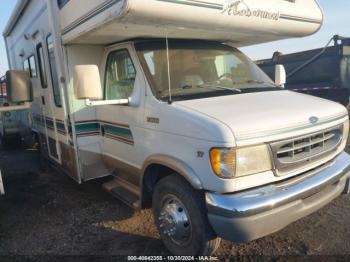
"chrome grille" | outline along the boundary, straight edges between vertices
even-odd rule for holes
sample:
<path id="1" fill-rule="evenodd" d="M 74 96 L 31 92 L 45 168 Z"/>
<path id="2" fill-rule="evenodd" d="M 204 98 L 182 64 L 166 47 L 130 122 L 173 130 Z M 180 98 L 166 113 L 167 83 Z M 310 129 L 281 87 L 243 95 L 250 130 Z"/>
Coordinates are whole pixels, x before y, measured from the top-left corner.
<path id="1" fill-rule="evenodd" d="M 272 151 L 276 170 L 283 171 L 284 168 L 289 170 L 295 167 L 299 167 L 303 165 L 309 164 L 313 160 L 334 152 L 341 143 L 342 139 L 342 127 L 338 127 L 336 128 L 329 129 L 321 132 L 310 134 L 306 136 L 299 137 L 274 143 L 271 144 Z"/>

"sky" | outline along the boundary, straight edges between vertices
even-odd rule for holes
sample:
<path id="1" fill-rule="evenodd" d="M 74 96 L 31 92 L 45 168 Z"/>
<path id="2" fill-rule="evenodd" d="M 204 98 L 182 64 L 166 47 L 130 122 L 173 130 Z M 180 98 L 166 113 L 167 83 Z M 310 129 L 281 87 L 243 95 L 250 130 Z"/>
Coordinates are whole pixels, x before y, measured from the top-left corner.
<path id="1" fill-rule="evenodd" d="M 283 53 L 288 53 L 321 47 L 325 46 L 331 37 L 336 34 L 350 37 L 350 15 L 349 17 L 350 4 L 350 0 L 318 0 L 323 9 L 325 14 L 325 22 L 321 30 L 315 35 L 303 38 L 285 40 L 243 48 L 241 50 L 254 60 L 265 58 L 270 58 L 275 51 L 279 51 Z M 0 0 L 0 33 L 2 33 L 16 3 L 16 0 Z M 0 76 L 4 75 L 8 67 L 5 45 L 1 36 L 0 38 Z M 264 0 L 256 0 L 260 2 Z"/>
<path id="2" fill-rule="evenodd" d="M 300 51 L 317 48 L 325 46 L 331 37 L 337 34 L 343 36 L 350 37 L 350 0 L 318 0 L 324 12 L 325 18 L 323 26 L 319 32 L 311 36 L 301 38 L 289 39 L 245 48 L 241 48 L 241 50 L 254 60 L 259 59 L 272 57 L 273 51 L 278 51 L 285 54 Z M 260 2 L 264 0 L 256 0 Z"/>
<path id="3" fill-rule="evenodd" d="M 8 64 L 6 52 L 5 44 L 3 40 L 2 34 L 8 21 L 10 16 L 12 13 L 14 7 L 15 7 L 17 0 L 0 0 L 0 77 L 4 75 L 8 69 Z"/>

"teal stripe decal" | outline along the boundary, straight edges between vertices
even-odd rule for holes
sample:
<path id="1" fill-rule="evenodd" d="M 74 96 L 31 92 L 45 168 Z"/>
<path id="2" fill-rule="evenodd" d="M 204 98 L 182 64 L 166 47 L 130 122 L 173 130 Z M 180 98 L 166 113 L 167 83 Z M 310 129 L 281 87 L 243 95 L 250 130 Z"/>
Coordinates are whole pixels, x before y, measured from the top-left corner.
<path id="1" fill-rule="evenodd" d="M 158 0 L 156 1 L 172 3 L 177 4 L 187 5 L 199 7 L 207 8 L 211 9 L 222 10 L 223 6 L 223 5 L 211 3 L 208 3 L 200 1 L 196 1 L 172 0 Z"/>
<path id="2" fill-rule="evenodd" d="M 108 8 L 121 1 L 122 0 L 109 0 L 111 1 L 107 1 L 101 5 L 96 8 L 86 15 L 80 18 L 76 21 L 62 30 L 62 35 L 64 35 L 73 30 L 80 25 L 86 22 L 94 17 L 99 14 L 108 9 Z"/>
<path id="3" fill-rule="evenodd" d="M 55 125 L 56 123 L 57 132 L 63 135 L 65 135 L 67 134 L 65 125 L 64 121 L 57 119 L 55 121 L 51 118 L 49 117 L 45 117 L 41 115 L 33 115 L 33 120 L 35 124 L 36 125 L 42 127 L 40 128 L 45 128 L 45 121 L 46 123 L 46 127 L 51 130 L 55 130 Z"/>
<path id="4" fill-rule="evenodd" d="M 46 124 L 47 128 L 54 130 L 54 123 L 52 119 L 48 118 L 46 118 Z"/>
<path id="5" fill-rule="evenodd" d="M 75 126 L 76 130 L 77 133 L 92 132 L 100 132 L 100 124 L 96 122 L 97 123 L 90 123 L 78 124 Z"/>
<path id="6" fill-rule="evenodd" d="M 304 18 L 291 16 L 281 14 L 280 17 L 280 19 L 295 21 L 300 22 L 305 22 L 309 23 L 322 24 L 322 21 L 311 19 Z"/>
<path id="7" fill-rule="evenodd" d="M 212 9 L 220 10 L 224 9 L 222 4 L 211 3 L 202 1 L 180 0 L 158 0 L 156 1 L 185 5 L 200 7 Z M 299 22 L 309 23 L 322 24 L 322 21 L 314 19 L 310 19 L 306 18 L 293 16 L 282 14 L 281 14 L 279 18 L 281 19 Z"/>
<path id="8" fill-rule="evenodd" d="M 108 134 L 122 137 L 126 139 L 133 140 L 132 134 L 130 130 L 130 129 L 121 128 L 116 126 L 106 125 L 104 125 L 106 134 Z"/>
<path id="9" fill-rule="evenodd" d="M 129 126 L 124 124 L 112 123 L 102 121 L 94 120 L 89 121 L 85 121 L 77 122 L 75 126 L 77 135 L 77 137 L 84 137 L 99 136 L 103 135 L 104 137 L 124 143 L 131 145 L 134 145 L 134 141 L 132 133 Z M 101 131 L 103 127 L 104 132 Z"/>
<path id="10" fill-rule="evenodd" d="M 57 132 L 63 135 L 66 135 L 66 130 L 64 122 L 60 120 L 56 120 L 56 124 Z"/>

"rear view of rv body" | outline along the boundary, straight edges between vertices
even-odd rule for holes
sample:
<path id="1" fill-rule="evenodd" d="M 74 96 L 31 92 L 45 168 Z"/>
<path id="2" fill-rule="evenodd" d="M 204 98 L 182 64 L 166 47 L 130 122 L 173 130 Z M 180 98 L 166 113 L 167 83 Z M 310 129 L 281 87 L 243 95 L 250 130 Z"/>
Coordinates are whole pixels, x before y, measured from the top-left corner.
<path id="1" fill-rule="evenodd" d="M 33 124 L 27 128 L 36 133 L 41 146 L 42 155 L 78 182 L 109 176 L 111 180 L 103 185 L 105 189 L 129 205 L 137 209 L 152 205 L 157 226 L 166 247 L 174 254 L 209 254 L 217 249 L 220 236 L 239 243 L 265 236 L 316 210 L 344 192 L 349 170 L 349 157 L 344 151 L 349 126 L 346 109 L 339 105 L 282 90 L 284 71 L 280 66 L 278 86 L 244 55 L 233 46 L 237 47 L 294 37 L 306 36 L 316 32 L 322 26 L 323 16 L 318 3 L 312 0 L 228 1 L 170 0 L 86 0 L 83 6 L 79 0 L 61 1 L 33 1 L 20 1 L 4 34 L 7 45 L 11 69 L 23 70 L 24 62 L 34 56 L 36 63 L 29 63 L 33 99 L 30 113 Z M 279 223 L 270 223 L 277 217 L 282 218 Z M 316 191 L 322 197 L 311 198 Z M 304 200 L 310 204 L 307 209 L 303 204 Z M 270 190 L 267 199 L 265 191 Z"/>

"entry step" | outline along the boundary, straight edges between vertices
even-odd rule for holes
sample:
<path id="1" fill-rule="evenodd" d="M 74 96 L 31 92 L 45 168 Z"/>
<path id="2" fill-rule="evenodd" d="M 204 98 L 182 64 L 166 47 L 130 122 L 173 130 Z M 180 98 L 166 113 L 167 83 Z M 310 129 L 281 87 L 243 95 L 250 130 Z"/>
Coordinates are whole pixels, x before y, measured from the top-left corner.
<path id="1" fill-rule="evenodd" d="M 139 195 L 137 193 L 137 188 L 129 183 L 120 179 L 116 178 L 114 178 L 114 179 L 110 181 L 105 183 L 102 185 L 103 189 L 122 201 L 126 204 L 135 209 L 139 209 L 141 207 L 141 203 Z"/>

